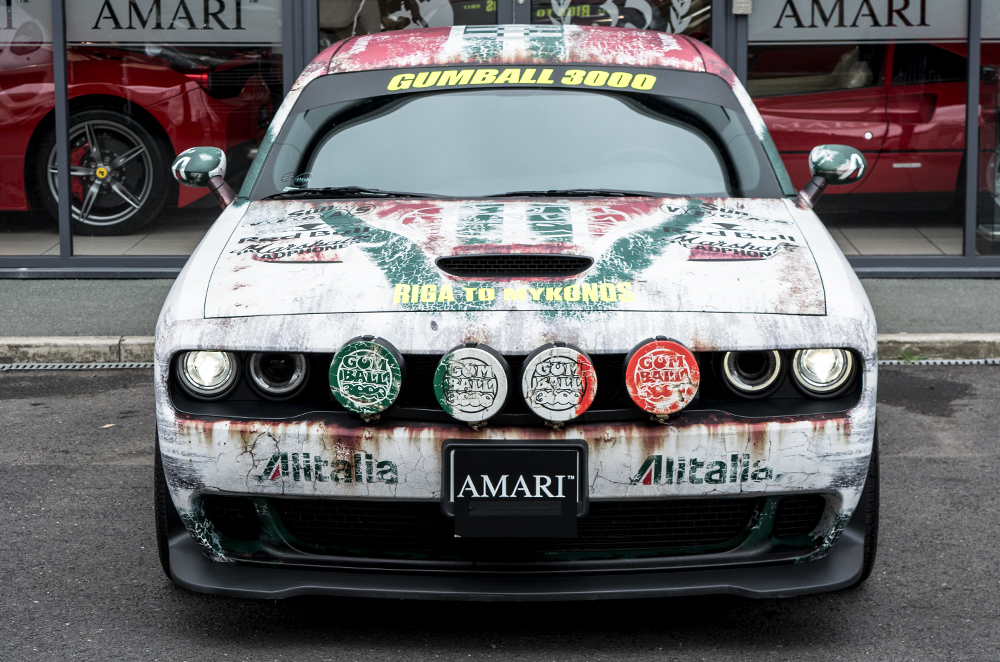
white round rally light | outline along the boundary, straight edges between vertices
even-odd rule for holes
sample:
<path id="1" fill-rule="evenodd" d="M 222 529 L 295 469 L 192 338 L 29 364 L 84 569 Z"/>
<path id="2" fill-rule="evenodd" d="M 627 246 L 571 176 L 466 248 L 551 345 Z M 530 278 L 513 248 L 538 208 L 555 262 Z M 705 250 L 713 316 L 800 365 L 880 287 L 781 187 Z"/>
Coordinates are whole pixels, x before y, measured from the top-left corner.
<path id="1" fill-rule="evenodd" d="M 238 362 L 235 355 L 229 352 L 213 351 L 190 351 L 181 355 L 178 362 L 179 384 L 188 395 L 201 400 L 214 400 L 223 398 L 236 386 L 239 375 Z"/>
<path id="2" fill-rule="evenodd" d="M 700 382 L 700 371 L 694 355 L 684 345 L 664 337 L 656 337 L 641 342 L 625 357 L 624 368 L 626 388 L 635 405 L 652 414 L 662 416 L 678 412 L 690 403 L 697 392 Z"/>
<path id="3" fill-rule="evenodd" d="M 458 420 L 474 424 L 485 422 L 503 409 L 507 399 L 511 380 L 509 366 L 500 354 L 491 348 L 481 344 L 471 343 L 453 350 L 442 358 L 436 369 L 433 380 L 435 396 L 443 410 Z"/>
<path id="4" fill-rule="evenodd" d="M 249 381 L 254 390 L 264 397 L 274 400 L 283 400 L 294 396 L 305 385 L 308 374 L 308 364 L 304 355 L 300 354 L 273 352 L 252 353 L 248 360 Z"/>
<path id="5" fill-rule="evenodd" d="M 854 359 L 851 352 L 841 349 L 832 349 L 824 348 L 800 350 L 795 353 L 792 363 L 792 368 L 796 384 L 809 394 L 816 396 L 833 396 L 849 383 L 854 373 Z"/>
<path id="6" fill-rule="evenodd" d="M 530 410 L 548 422 L 563 422 L 578 417 L 586 411 L 593 402 L 597 388 L 596 372 L 590 359 L 582 350 L 566 343 L 545 344 L 527 356 L 522 368 L 521 377 L 522 394 Z"/>

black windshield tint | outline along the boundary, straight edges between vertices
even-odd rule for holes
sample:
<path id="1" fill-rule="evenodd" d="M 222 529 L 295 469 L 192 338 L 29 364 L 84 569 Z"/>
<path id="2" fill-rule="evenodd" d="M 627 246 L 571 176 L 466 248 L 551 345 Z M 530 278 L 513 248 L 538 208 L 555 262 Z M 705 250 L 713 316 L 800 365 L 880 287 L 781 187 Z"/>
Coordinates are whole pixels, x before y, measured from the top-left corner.
<path id="1" fill-rule="evenodd" d="M 640 191 L 669 196 L 722 196 L 781 197 L 770 169 L 760 167 L 765 155 L 742 112 L 711 103 L 652 94 L 568 89 L 506 89 L 490 88 L 376 96 L 293 109 L 269 155 L 253 192 L 255 200 L 293 188 L 360 187 L 454 197 L 482 197 L 514 191 L 542 191 L 560 189 L 611 189 Z"/>

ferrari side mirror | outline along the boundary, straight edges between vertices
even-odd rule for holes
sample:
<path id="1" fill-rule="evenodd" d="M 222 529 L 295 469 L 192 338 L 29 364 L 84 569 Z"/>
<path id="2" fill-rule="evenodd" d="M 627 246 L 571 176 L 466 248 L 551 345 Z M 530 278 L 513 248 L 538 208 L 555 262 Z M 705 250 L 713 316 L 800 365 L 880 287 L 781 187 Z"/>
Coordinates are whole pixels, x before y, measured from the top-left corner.
<path id="1" fill-rule="evenodd" d="M 821 145 L 816 147 L 810 152 L 809 159 L 810 170 L 813 177 L 799 193 L 800 199 L 812 209 L 828 185 L 842 185 L 856 183 L 864 175 L 867 165 L 865 157 L 856 149 L 843 145 Z"/>
<path id="2" fill-rule="evenodd" d="M 224 180 L 226 169 L 226 155 L 221 149 L 213 147 L 196 147 L 185 150 L 177 156 L 172 165 L 172 172 L 176 180 L 183 185 L 200 188 L 208 188 L 223 209 L 227 207 L 234 201 L 236 196 L 233 190 Z"/>

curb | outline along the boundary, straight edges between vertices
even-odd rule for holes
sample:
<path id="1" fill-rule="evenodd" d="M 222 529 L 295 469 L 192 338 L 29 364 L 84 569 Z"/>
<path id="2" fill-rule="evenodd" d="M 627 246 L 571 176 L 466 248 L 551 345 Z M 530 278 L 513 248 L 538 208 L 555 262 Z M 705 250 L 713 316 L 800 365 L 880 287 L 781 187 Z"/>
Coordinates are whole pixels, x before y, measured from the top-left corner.
<path id="1" fill-rule="evenodd" d="M 54 337 L 0 337 L 0 363 L 144 363 L 153 361 L 154 338 L 150 336 L 56 336 Z"/>
<path id="2" fill-rule="evenodd" d="M 150 336 L 57 336 L 53 337 L 0 337 L 0 364 L 29 363 L 146 363 L 153 361 L 154 338 Z M 1000 358 L 1000 334 L 970 333 L 908 334 L 882 334 L 878 340 L 879 359 L 925 360 L 930 359 L 987 359 Z"/>

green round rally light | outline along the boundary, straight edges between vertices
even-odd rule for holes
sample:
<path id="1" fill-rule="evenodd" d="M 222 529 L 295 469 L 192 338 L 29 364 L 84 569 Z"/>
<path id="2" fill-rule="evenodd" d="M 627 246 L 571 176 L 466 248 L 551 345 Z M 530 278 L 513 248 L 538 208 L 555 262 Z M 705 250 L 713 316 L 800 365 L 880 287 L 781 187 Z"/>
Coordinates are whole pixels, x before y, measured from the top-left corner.
<path id="1" fill-rule="evenodd" d="M 380 413 L 392 406 L 399 394 L 405 374 L 405 364 L 401 355 L 387 340 L 369 335 L 350 339 L 333 357 L 329 371 L 329 382 L 332 395 L 342 405 L 350 411 L 364 415 L 372 415 Z"/>
<path id="2" fill-rule="evenodd" d="M 437 367 L 433 380 L 435 396 L 443 410 L 458 420 L 474 424 L 483 423 L 503 409 L 507 399 L 511 379 L 509 366 L 500 354 L 486 345 L 470 343 L 454 349 L 443 357 Z"/>

